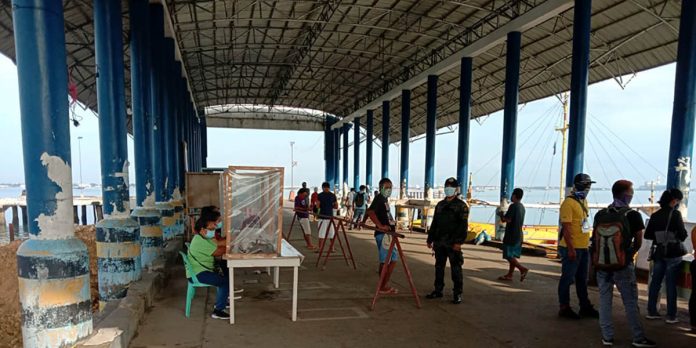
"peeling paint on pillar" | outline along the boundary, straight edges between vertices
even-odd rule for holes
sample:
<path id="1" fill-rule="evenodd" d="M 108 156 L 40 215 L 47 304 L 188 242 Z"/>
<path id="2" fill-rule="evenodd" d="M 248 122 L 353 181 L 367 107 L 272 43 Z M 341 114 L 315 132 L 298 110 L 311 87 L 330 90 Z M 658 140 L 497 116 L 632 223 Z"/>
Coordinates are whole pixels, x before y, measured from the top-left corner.
<path id="1" fill-rule="evenodd" d="M 56 184 L 60 188 L 55 197 L 55 209 L 51 215 L 41 214 L 35 219 L 41 232 L 39 235 L 30 235 L 30 238 L 35 237 L 41 239 L 55 239 L 74 238 L 74 232 L 70 233 L 66 233 L 66 231 L 73 231 L 72 209 L 73 203 L 71 169 L 70 165 L 57 156 L 52 156 L 44 152 L 40 158 L 42 165 L 46 167 L 48 178 Z"/>
<path id="2" fill-rule="evenodd" d="M 27 191 L 27 214 L 29 238 L 21 244 L 16 254 L 23 341 L 24 347 L 70 347 L 92 332 L 91 301 L 89 291 L 89 260 L 86 245 L 74 237 L 72 187 L 70 160 L 70 134 L 68 120 L 69 115 L 66 66 L 63 3 L 59 1 L 35 0 L 13 0 L 11 7 L 18 79 L 24 174 Z"/>
<path id="3" fill-rule="evenodd" d="M 176 219 L 174 215 L 175 208 L 171 203 L 167 202 L 156 202 L 155 208 L 159 211 L 160 215 L 160 225 L 162 232 L 164 241 L 170 240 L 174 238 L 174 230 L 176 222 Z"/>
<path id="4" fill-rule="evenodd" d="M 137 221 L 140 229 L 141 263 L 141 268 L 146 269 L 150 268 L 156 259 L 162 254 L 163 246 L 163 233 L 160 220 L 161 220 L 160 212 L 153 206 L 145 206 L 134 209 L 131 217 Z"/>

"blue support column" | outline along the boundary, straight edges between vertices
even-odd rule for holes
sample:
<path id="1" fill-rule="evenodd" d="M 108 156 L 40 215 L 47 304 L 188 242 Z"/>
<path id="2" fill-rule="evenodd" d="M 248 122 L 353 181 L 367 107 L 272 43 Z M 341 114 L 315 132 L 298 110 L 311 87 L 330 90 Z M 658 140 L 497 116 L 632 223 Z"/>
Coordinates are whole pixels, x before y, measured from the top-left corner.
<path id="1" fill-rule="evenodd" d="M 354 128 L 353 132 L 354 138 L 354 174 L 354 178 L 353 185 L 358 193 L 360 185 L 360 117 L 356 117 L 354 120 Z"/>
<path id="2" fill-rule="evenodd" d="M 373 179 L 373 161 L 374 125 L 374 121 L 373 110 L 367 110 L 366 123 L 366 182 L 366 186 L 368 187 L 368 191 L 372 189 Z M 372 194 L 371 190 L 370 192 L 368 193 Z"/>
<path id="3" fill-rule="evenodd" d="M 207 121 L 205 116 L 201 116 L 201 138 L 202 154 L 201 159 L 202 167 L 205 168 L 207 167 L 208 148 L 207 139 Z"/>
<path id="4" fill-rule="evenodd" d="M 514 188 L 515 155 L 516 145 L 516 133 L 518 101 L 521 36 L 521 32 L 509 32 L 507 38 L 506 64 L 505 87 L 504 110 L 502 156 L 500 191 L 500 203 L 499 210 L 506 211 L 509 203 L 511 193 Z M 504 224 L 496 214 L 496 231 L 495 235 L 496 239 L 502 239 L 504 235 Z"/>
<path id="5" fill-rule="evenodd" d="M 94 21 L 97 98 L 98 104 L 103 206 L 105 218 L 96 224 L 96 232 L 99 292 L 100 303 L 125 297 L 129 284 L 141 277 L 141 253 L 138 222 L 130 218 L 127 136 L 125 102 L 121 7 L 120 2 L 105 0 L 94 0 Z"/>
<path id="6" fill-rule="evenodd" d="M 460 193 L 466 197 L 468 188 L 469 154 L 470 122 L 471 110 L 471 100 L 473 75 L 472 74 L 473 58 L 465 57 L 461 61 L 460 84 L 458 139 L 457 170 L 457 176 L 460 187 Z"/>
<path id="7" fill-rule="evenodd" d="M 349 162 L 348 158 L 349 152 L 349 136 L 350 124 L 345 124 L 342 128 L 342 137 L 343 141 L 342 154 L 342 182 L 341 186 L 342 188 L 348 185 L 349 172 Z"/>
<path id="8" fill-rule="evenodd" d="M 687 216 L 688 209 L 689 186 L 691 175 L 695 123 L 696 119 L 696 2 L 689 0 L 683 0 L 682 2 L 676 70 L 675 89 L 668 165 L 667 188 L 677 188 L 683 192 L 684 198 L 679 206 L 683 216 Z"/>
<path id="9" fill-rule="evenodd" d="M 408 194 L 409 168 L 409 157 L 410 135 L 411 98 L 411 90 L 402 90 L 401 115 L 401 145 L 400 154 L 401 158 L 400 163 L 400 198 L 403 199 L 407 198 Z"/>
<path id="10" fill-rule="evenodd" d="M 186 170 L 185 165 L 185 155 L 184 147 L 186 126 L 185 121 L 187 109 L 187 102 L 189 97 L 187 83 L 186 79 L 182 77 L 181 80 L 182 85 L 181 108 L 179 115 L 178 113 L 177 121 L 180 125 L 177 127 L 178 133 L 178 139 L 177 143 L 179 160 L 179 186 L 183 192 L 185 190 L 185 174 Z"/>
<path id="11" fill-rule="evenodd" d="M 381 154 L 382 152 L 381 163 L 381 178 L 389 178 L 389 147 L 390 141 L 389 137 L 390 131 L 390 101 L 383 101 L 382 106 L 382 137 L 381 141 L 382 145 Z"/>
<path id="12" fill-rule="evenodd" d="M 174 109 L 172 115 L 172 127 L 171 131 L 172 137 L 171 144 L 173 165 L 170 174 L 173 178 L 173 191 L 172 195 L 173 199 L 180 200 L 181 198 L 180 173 L 180 151 L 179 142 L 180 126 L 179 118 L 182 111 L 182 87 L 183 89 L 181 74 L 182 76 L 182 67 L 181 62 L 175 60 L 172 87 Z"/>
<path id="13" fill-rule="evenodd" d="M 573 27 L 572 68 L 571 75 L 568 144 L 566 176 L 566 194 L 572 189 L 574 176 L 579 173 L 583 172 L 587 97 L 590 57 L 591 5 L 591 0 L 575 0 Z"/>
<path id="14" fill-rule="evenodd" d="M 154 259 L 153 250 L 159 250 L 159 246 L 151 247 L 152 244 L 161 245 L 162 232 L 159 227 L 160 217 L 159 213 L 154 207 L 154 194 L 152 162 L 152 139 L 150 131 L 150 119 L 151 105 L 149 72 L 151 64 L 150 58 L 149 15 L 149 0 L 131 0 L 130 5 L 130 30 L 131 92 L 133 116 L 134 147 L 136 171 L 136 202 L 138 206 L 133 211 L 131 217 L 138 222 L 140 233 L 139 233 L 141 257 L 140 261 L 142 267 L 149 266 Z"/>
<path id="15" fill-rule="evenodd" d="M 426 139 L 425 162 L 425 175 L 424 190 L 426 198 L 432 198 L 432 189 L 434 188 L 435 164 L 435 141 L 437 125 L 436 126 L 437 112 L 437 99 L 438 75 L 429 75 L 427 82 L 427 104 L 426 127 Z"/>
<path id="16" fill-rule="evenodd" d="M 193 172 L 192 159 L 192 109 L 191 102 L 187 102 L 187 109 L 184 121 L 185 127 L 185 133 L 187 166 L 186 168 L 187 172 Z"/>
<path id="17" fill-rule="evenodd" d="M 334 153 L 333 148 L 333 132 L 331 126 L 335 123 L 333 117 L 326 117 L 325 122 L 324 131 L 324 135 L 325 157 L 324 155 L 325 163 L 325 181 L 329 183 L 332 188 L 334 184 L 334 168 L 333 164 L 334 162 L 333 157 Z"/>
<path id="18" fill-rule="evenodd" d="M 148 71 L 150 67 L 150 47 L 148 20 L 148 6 L 149 0 L 130 0 L 130 27 L 131 97 L 135 161 L 136 171 L 136 204 L 141 207 L 144 201 L 153 193 L 153 181 L 152 164 L 150 156 L 151 148 L 151 140 L 149 130 L 149 105 L 150 101 Z"/>
<path id="19" fill-rule="evenodd" d="M 68 101 L 63 10 L 62 1 L 12 0 L 12 13 L 19 87 L 19 94 L 26 195 L 30 238 L 22 243 L 17 252 L 17 267 L 24 347 L 48 347 L 71 346 L 92 332 L 92 316 L 89 286 L 89 258 L 86 246 L 74 236 L 72 187 Z"/>
<path id="20" fill-rule="evenodd" d="M 337 192 L 340 185 L 340 128 L 333 130 L 334 145 L 333 149 L 334 153 L 333 161 L 334 160 L 333 167 L 334 165 L 334 187 L 332 188 L 334 192 Z"/>
<path id="21" fill-rule="evenodd" d="M 165 84 L 163 67 L 164 63 L 164 14 L 162 4 L 150 4 L 150 20 L 151 56 L 150 95 L 151 99 L 150 128 L 152 143 L 152 151 L 150 155 L 153 165 L 153 178 L 155 197 L 155 201 L 159 202 L 166 200 L 166 190 L 165 183 L 166 171 L 164 157 L 161 152 L 163 145 L 162 131 L 164 95 Z"/>
<path id="22" fill-rule="evenodd" d="M 160 156 L 164 158 L 164 179 L 165 189 L 164 196 L 162 201 L 171 201 L 174 188 L 173 171 L 175 171 L 174 164 L 174 153 L 173 149 L 174 145 L 172 136 L 175 100 L 173 95 L 174 55 L 174 39 L 167 37 L 164 40 L 164 49 L 163 47 L 164 58 L 162 62 L 164 78 L 164 82 L 163 89 L 164 95 L 161 128 L 162 148 L 159 149 Z M 165 239 L 167 238 L 165 231 Z"/>
<path id="23" fill-rule="evenodd" d="M 148 79 L 149 85 L 149 126 L 150 152 L 148 156 L 152 166 L 153 183 L 152 188 L 154 195 L 150 196 L 144 201 L 143 206 L 150 208 L 146 211 L 134 213 L 140 225 L 141 249 L 141 262 L 143 268 L 151 268 L 155 260 L 162 254 L 163 238 L 161 215 L 160 211 L 156 209 L 156 202 L 162 200 L 164 195 L 163 164 L 161 153 L 162 143 L 160 135 L 161 131 L 162 101 L 162 93 L 161 72 L 163 56 L 162 52 L 164 33 L 164 16 L 162 4 L 149 4 L 149 38 L 150 62 Z M 152 208 L 156 210 L 156 213 L 152 212 Z"/>
<path id="24" fill-rule="evenodd" d="M 171 202 L 174 207 L 175 225 L 173 229 L 173 233 L 175 237 L 182 237 L 185 232 L 184 200 L 182 199 L 180 181 L 180 175 L 179 136 L 179 130 L 180 126 L 179 117 L 181 113 L 182 99 L 182 66 L 180 61 L 174 61 L 174 70 L 172 76 L 172 83 L 170 87 L 173 98 L 173 108 L 171 126 L 170 132 L 171 136 L 171 140 L 172 162 L 170 168 L 170 176 L 173 188 Z"/>

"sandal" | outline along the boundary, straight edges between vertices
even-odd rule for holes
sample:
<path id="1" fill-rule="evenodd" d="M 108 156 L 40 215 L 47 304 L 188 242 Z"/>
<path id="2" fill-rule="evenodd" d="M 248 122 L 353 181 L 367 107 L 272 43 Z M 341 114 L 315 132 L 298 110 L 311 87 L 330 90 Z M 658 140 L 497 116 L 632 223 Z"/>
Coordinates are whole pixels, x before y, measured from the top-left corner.
<path id="1" fill-rule="evenodd" d="M 503 281 L 511 281 L 513 280 L 512 276 L 502 275 L 504 276 L 500 276 L 496 279 L 498 280 Z"/>
<path id="2" fill-rule="evenodd" d="M 520 282 L 523 282 L 528 274 L 529 273 L 529 269 L 524 270 L 526 271 L 521 272 L 520 278 Z"/>
<path id="3" fill-rule="evenodd" d="M 391 294 L 394 295 L 398 294 L 398 290 L 392 287 L 389 288 L 385 290 L 380 290 L 379 293 L 383 295 Z"/>

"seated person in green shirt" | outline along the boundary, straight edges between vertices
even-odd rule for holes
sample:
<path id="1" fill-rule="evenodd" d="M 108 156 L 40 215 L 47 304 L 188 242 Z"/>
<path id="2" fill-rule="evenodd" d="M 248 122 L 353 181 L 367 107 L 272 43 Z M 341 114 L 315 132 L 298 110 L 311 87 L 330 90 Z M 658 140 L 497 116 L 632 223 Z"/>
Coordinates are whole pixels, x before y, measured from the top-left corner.
<path id="1" fill-rule="evenodd" d="M 204 215 L 197 221 L 195 227 L 196 233 L 191 241 L 188 253 L 188 258 L 191 265 L 191 270 L 194 274 L 186 274 L 187 278 L 191 281 L 191 277 L 195 275 L 199 282 L 217 287 L 217 293 L 215 306 L 211 317 L 215 319 L 229 319 L 229 315 L 225 310 L 228 304 L 229 298 L 229 276 L 227 267 L 222 267 L 223 274 L 215 271 L 215 257 L 219 257 L 225 254 L 226 248 L 226 240 L 215 240 L 215 233 L 217 221 L 220 216 L 219 212 Z"/>

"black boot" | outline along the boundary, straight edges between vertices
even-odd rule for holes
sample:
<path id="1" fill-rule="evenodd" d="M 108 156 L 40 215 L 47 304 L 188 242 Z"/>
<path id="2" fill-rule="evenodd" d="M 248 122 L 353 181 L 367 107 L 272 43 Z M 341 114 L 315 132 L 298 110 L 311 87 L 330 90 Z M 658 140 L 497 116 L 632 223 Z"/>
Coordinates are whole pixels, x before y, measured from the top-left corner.
<path id="1" fill-rule="evenodd" d="M 458 304 L 462 303 L 462 295 L 460 294 L 454 294 L 452 302 L 454 304 Z"/>

